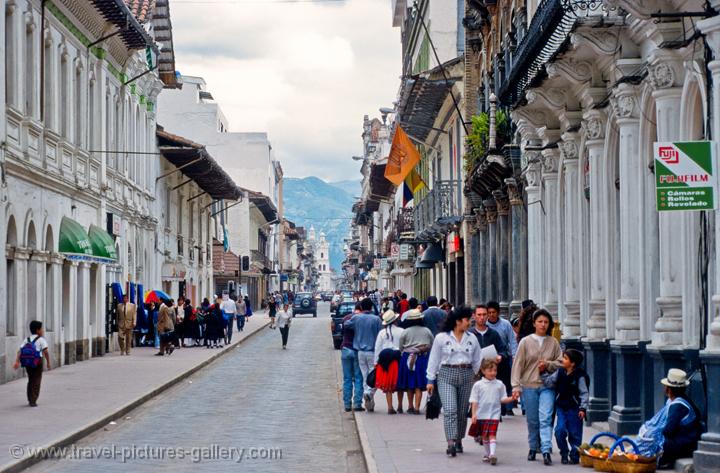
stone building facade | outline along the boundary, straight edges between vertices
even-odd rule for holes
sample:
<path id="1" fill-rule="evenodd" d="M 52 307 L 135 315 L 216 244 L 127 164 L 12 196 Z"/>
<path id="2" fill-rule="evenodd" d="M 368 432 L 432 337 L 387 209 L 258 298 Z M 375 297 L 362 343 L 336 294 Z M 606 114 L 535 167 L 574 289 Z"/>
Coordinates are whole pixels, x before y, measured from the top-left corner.
<path id="1" fill-rule="evenodd" d="M 511 277 L 510 284 L 527 285 L 527 295 L 559 318 L 564 345 L 584 349 L 592 380 L 588 421 L 608 421 L 612 431 L 631 434 L 665 402 L 658 382 L 672 366 L 694 374 L 690 392 L 707 417 L 708 429 L 695 456 L 695 471 L 718 471 L 720 397 L 717 389 L 720 331 L 718 304 L 717 216 L 715 211 L 657 212 L 653 147 L 655 142 L 713 140 L 720 134 L 719 65 L 720 41 L 716 1 L 707 11 L 705 2 L 639 1 L 570 2 L 545 0 L 540 2 L 500 1 L 467 10 L 469 19 L 476 21 L 480 101 L 494 93 L 498 105 L 511 114 L 515 134 L 512 141 L 520 148 L 517 168 L 511 158 L 513 176 L 504 178 L 512 219 L 515 201 L 527 223 L 527 279 L 520 273 Z M 488 227 L 504 205 L 493 191 L 493 202 L 482 202 Z M 506 245 L 516 243 L 514 233 Z M 691 18 L 688 12 L 708 19 Z"/>
<path id="2" fill-rule="evenodd" d="M 106 285 L 113 282 L 152 281 L 158 273 L 153 256 L 142 250 L 152 245 L 158 221 L 152 214 L 156 176 L 161 168 L 155 147 L 155 101 L 162 87 L 175 87 L 174 74 L 166 74 L 162 82 L 159 71 L 173 67 L 171 46 L 159 49 L 152 34 L 170 34 L 166 1 L 156 1 L 154 8 L 135 11 L 121 3 L 97 0 L 84 2 L 11 0 L 4 2 L 5 14 L 2 55 L 5 66 L 0 93 L 6 108 L 0 119 L 4 145 L 0 153 L 2 172 L 0 218 L 3 223 L 0 244 L 6 250 L 0 264 L 0 381 L 8 380 L 20 374 L 10 369 L 15 353 L 31 319 L 43 320 L 54 360 L 70 364 L 105 352 Z M 91 247 L 93 234 L 103 239 L 102 256 Z M 160 68 L 138 77 L 153 64 L 157 65 L 161 56 L 168 61 Z M 165 9 L 162 20 L 153 18 L 154 12 Z M 122 33 L 101 39 L 109 32 L 119 29 Z"/>

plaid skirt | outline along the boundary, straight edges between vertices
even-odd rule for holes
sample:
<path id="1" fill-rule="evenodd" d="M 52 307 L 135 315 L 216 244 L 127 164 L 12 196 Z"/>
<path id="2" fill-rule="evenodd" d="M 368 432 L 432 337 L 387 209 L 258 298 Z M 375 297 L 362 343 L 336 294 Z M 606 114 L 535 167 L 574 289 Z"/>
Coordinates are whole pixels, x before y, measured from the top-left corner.
<path id="1" fill-rule="evenodd" d="M 475 423 L 471 424 L 468 433 L 468 437 L 476 437 L 487 438 L 496 436 L 499 424 L 499 420 L 485 419 L 480 419 Z"/>

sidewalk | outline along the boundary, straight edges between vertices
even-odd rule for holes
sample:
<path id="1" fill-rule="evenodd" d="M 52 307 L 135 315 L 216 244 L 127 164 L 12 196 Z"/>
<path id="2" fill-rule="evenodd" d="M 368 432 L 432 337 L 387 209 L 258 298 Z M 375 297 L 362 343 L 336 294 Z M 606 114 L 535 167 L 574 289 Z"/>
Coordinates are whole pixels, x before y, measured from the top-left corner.
<path id="1" fill-rule="evenodd" d="M 456 458 L 448 458 L 445 453 L 447 445 L 444 434 L 442 418 L 427 421 L 424 415 L 415 415 L 402 414 L 394 415 L 387 415 L 387 404 L 383 393 L 377 392 L 375 396 L 376 405 L 374 413 L 356 412 L 355 417 L 368 468 L 368 473 L 436 473 L 442 471 L 451 471 L 455 473 L 476 473 L 479 469 L 502 473 L 515 473 L 545 470 L 540 454 L 536 462 L 528 462 L 526 458 L 528 452 L 525 416 L 505 417 L 499 427 L 497 452 L 498 464 L 494 467 L 482 462 L 485 448 L 466 437 L 463 442 L 465 453 L 458 454 Z M 557 468 L 564 472 L 570 473 L 586 471 L 578 465 L 562 465 L 555 442 L 553 438 L 553 469 Z M 599 431 L 585 427 L 583 441 L 587 441 Z M 516 414 L 520 414 L 520 409 L 515 409 Z M 403 406 L 407 409 L 407 398 Z"/>
<path id="2" fill-rule="evenodd" d="M 42 387 L 37 409 L 28 407 L 26 399 L 26 377 L 0 385 L 0 418 L 2 422 L 0 429 L 0 472 L 21 470 L 34 462 L 27 454 L 28 448 L 58 447 L 68 445 L 102 427 L 197 371 L 235 347 L 241 342 L 266 327 L 270 320 L 264 311 L 251 317 L 242 333 L 234 330 L 232 344 L 222 349 L 209 349 L 202 347 L 178 349 L 170 356 L 156 357 L 157 349 L 146 347 L 133 349 L 130 356 L 121 356 L 118 352 L 71 365 L 66 365 L 43 374 Z"/>

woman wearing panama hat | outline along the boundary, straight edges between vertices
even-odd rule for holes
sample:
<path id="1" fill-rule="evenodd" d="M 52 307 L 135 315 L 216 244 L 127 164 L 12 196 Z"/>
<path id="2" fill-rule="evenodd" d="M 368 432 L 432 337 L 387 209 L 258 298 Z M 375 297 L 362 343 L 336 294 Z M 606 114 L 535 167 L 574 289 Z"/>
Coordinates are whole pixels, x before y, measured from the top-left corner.
<path id="1" fill-rule="evenodd" d="M 406 390 L 408 394 L 408 414 L 420 414 L 420 409 L 422 397 L 422 392 L 426 390 L 427 380 L 426 373 L 430 350 L 433 343 L 432 331 L 423 325 L 423 314 L 416 308 L 406 311 L 405 330 L 400 338 L 399 348 L 402 353 L 399 369 L 398 380 L 398 389 Z"/>
<path id="2" fill-rule="evenodd" d="M 661 380 L 667 400 L 664 406 L 648 421 L 642 425 L 638 434 L 637 443 L 641 454 L 645 456 L 652 456 L 661 455 L 659 462 L 660 466 L 672 466 L 678 458 L 692 457 L 701 433 L 700 412 L 693 402 L 687 397 L 686 390 L 690 384 L 686 372 L 679 369 L 673 368 L 668 371 L 667 377 Z"/>
<path id="3" fill-rule="evenodd" d="M 393 392 L 398 391 L 398 410 L 402 413 L 403 392 L 396 389 L 398 377 L 398 369 L 400 354 L 398 350 L 399 346 L 400 337 L 404 330 L 396 325 L 400 315 L 391 310 L 386 310 L 382 316 L 383 322 L 382 321 L 383 328 L 378 334 L 375 345 L 375 362 L 376 382 L 375 387 L 381 390 L 385 393 L 388 406 L 388 414 L 395 414 L 398 412 L 393 407 L 392 396 Z"/>

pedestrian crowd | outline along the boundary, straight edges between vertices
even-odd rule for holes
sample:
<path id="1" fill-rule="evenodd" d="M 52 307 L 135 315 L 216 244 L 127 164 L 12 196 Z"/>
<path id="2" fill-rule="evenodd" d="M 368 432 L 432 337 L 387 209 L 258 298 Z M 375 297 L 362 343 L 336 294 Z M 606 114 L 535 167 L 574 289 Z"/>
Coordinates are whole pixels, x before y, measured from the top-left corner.
<path id="1" fill-rule="evenodd" d="M 496 466 L 499 425 L 503 417 L 515 415 L 514 408 L 519 407 L 526 419 L 528 448 L 527 461 L 535 461 L 540 453 L 544 465 L 552 465 L 553 435 L 563 464 L 579 464 L 584 422 L 589 402 L 590 377 L 583 367 L 584 356 L 580 350 L 561 347 L 559 334 L 551 314 L 530 300 L 522 301 L 520 313 L 508 319 L 501 317 L 501 306 L 494 301 L 472 307 L 462 306 L 454 307 L 448 301 L 432 296 L 421 302 L 399 290 L 383 298 L 375 290 L 357 302 L 353 313 L 346 315 L 342 321 L 341 359 L 343 370 L 343 398 L 345 411 L 374 411 L 376 389 L 385 393 L 389 415 L 404 414 L 419 415 L 423 414 L 422 401 L 425 396 L 425 417 L 439 418 L 441 410 L 447 445 L 446 452 L 451 458 L 464 451 L 463 439 L 468 436 L 484 447 L 483 461 Z M 640 438 L 645 436 L 662 464 L 692 454 L 701 432 L 699 410 L 685 394 L 688 383 L 686 374 L 680 370 L 672 370 L 662 382 L 668 400 L 664 408 L 640 430 Z"/>
<path id="2" fill-rule="evenodd" d="M 216 297 L 213 304 L 206 297 L 199 306 L 194 307 L 189 299 L 180 296 L 176 304 L 173 299 L 147 304 L 146 308 L 153 319 L 153 329 L 155 340 L 155 345 L 159 350 L 156 356 L 171 355 L 175 349 L 186 347 L 222 348 L 232 342 L 233 333 L 236 326 L 237 332 L 243 332 L 246 321 L 253 314 L 250 299 L 246 296 L 225 295 Z M 123 310 L 120 305 L 118 311 Z"/>

